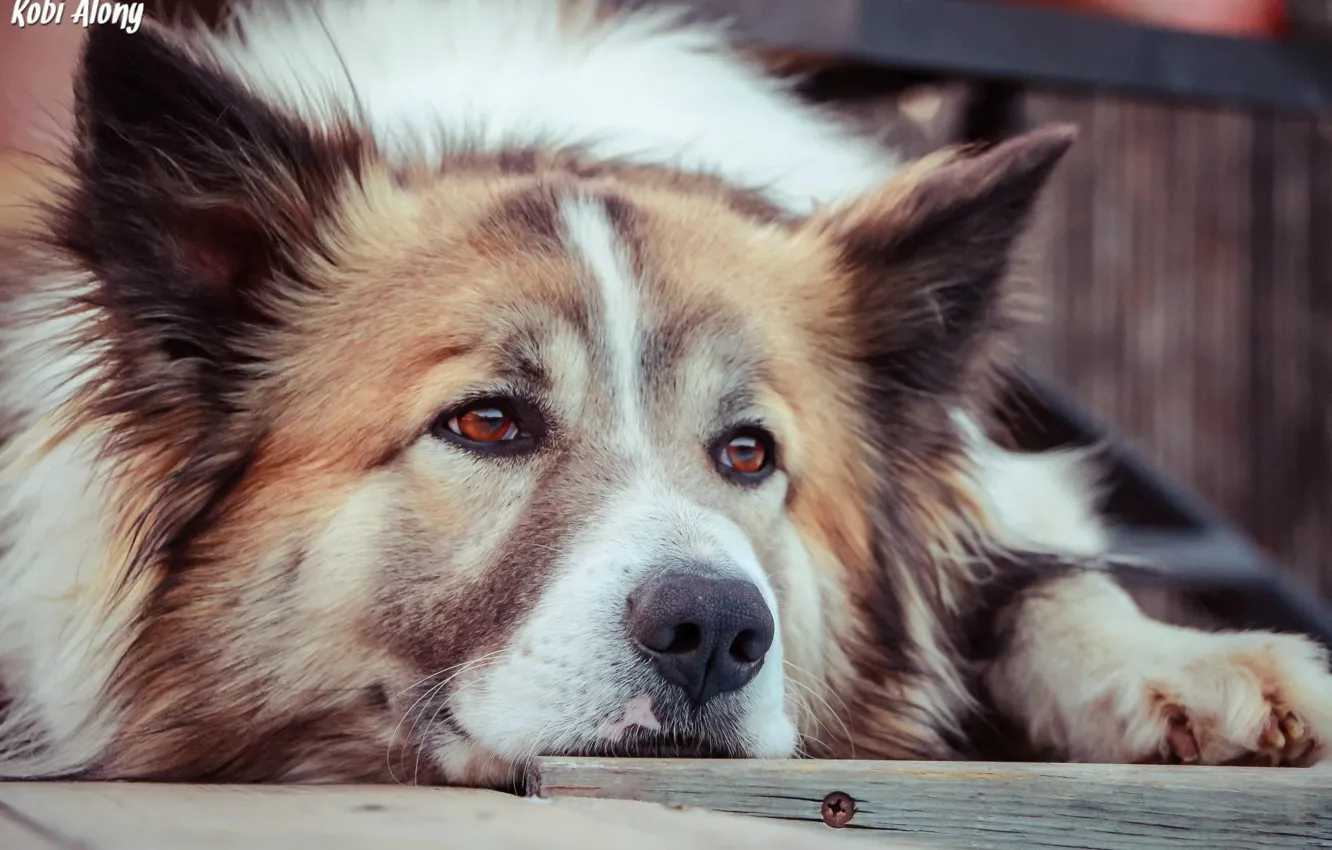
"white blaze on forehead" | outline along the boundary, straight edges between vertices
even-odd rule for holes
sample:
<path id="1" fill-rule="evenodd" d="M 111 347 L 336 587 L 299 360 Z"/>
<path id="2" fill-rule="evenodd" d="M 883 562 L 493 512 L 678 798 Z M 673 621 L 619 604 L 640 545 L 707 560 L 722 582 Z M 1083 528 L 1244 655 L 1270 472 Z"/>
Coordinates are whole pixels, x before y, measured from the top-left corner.
<path id="1" fill-rule="evenodd" d="M 610 222 L 603 204 L 593 199 L 579 197 L 565 200 L 561 206 L 567 247 L 573 256 L 582 262 L 598 287 L 601 304 L 600 336 L 604 347 L 618 421 L 615 435 L 624 449 L 645 455 L 648 444 L 641 407 L 643 392 L 641 367 L 641 332 L 639 286 L 633 275 L 626 250 Z"/>

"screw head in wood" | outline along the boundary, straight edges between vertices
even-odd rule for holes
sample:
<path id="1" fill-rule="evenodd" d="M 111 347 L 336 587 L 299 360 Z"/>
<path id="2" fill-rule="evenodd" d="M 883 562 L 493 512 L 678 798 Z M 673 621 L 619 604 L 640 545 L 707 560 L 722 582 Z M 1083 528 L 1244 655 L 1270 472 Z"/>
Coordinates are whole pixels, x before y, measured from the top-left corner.
<path id="1" fill-rule="evenodd" d="M 845 827 L 852 819 L 856 812 L 856 805 L 853 798 L 842 792 L 833 792 L 825 797 L 821 809 L 822 818 L 825 824 L 832 828 L 839 829 Z"/>

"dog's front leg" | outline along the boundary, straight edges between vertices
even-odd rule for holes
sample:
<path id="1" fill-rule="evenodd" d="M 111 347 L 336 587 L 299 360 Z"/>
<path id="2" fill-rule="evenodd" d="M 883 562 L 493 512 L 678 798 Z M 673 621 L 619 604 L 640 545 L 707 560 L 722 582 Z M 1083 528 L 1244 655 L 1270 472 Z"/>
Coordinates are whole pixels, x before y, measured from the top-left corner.
<path id="1" fill-rule="evenodd" d="M 986 671 L 985 682 L 995 707 L 1029 735 L 1031 746 L 1053 758 L 1096 763 L 1154 762 L 1216 764 L 1310 765 L 1320 760 L 1332 728 L 1332 678 L 1324 648 L 1302 636 L 1257 632 L 1210 633 L 1166 624 L 1147 617 L 1109 575 L 1081 571 L 1049 581 L 1026 592 L 999 616 L 1002 650 Z"/>

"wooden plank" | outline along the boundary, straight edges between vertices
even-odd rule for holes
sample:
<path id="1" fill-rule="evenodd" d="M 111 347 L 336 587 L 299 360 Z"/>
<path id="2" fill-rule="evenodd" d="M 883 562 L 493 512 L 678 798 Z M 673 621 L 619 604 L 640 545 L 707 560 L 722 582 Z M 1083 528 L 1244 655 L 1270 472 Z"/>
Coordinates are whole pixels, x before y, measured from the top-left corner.
<path id="1" fill-rule="evenodd" d="M 49 835 L 40 825 L 29 821 L 20 813 L 0 803 L 0 848 L 7 850 L 66 850 L 69 845 L 61 841 L 55 836 Z"/>
<path id="2" fill-rule="evenodd" d="M 1250 190 L 1255 131 L 1255 116 L 1231 111 L 1191 110 L 1176 113 L 1175 124 L 1187 134 L 1173 145 L 1171 170 L 1181 170 L 1190 162 L 1197 171 L 1195 192 L 1160 201 L 1171 207 L 1166 232 L 1172 239 L 1192 238 L 1192 285 L 1181 288 L 1190 300 L 1180 304 L 1176 315 L 1192 314 L 1192 339 L 1178 351 L 1178 358 L 1193 360 L 1191 463 L 1189 478 L 1227 521 L 1243 522 L 1255 472 L 1251 467 L 1252 452 L 1234 449 L 1248 446 L 1254 417 L 1243 400 L 1250 398 L 1253 310 L 1252 240 L 1253 208 Z M 1157 281 L 1157 287 L 1176 285 L 1179 280 L 1169 278 Z M 1151 406 L 1153 399 L 1143 398 L 1143 406 Z M 1191 198 L 1191 203 L 1179 203 L 1179 198 Z"/>
<path id="3" fill-rule="evenodd" d="M 845 826 L 902 835 L 929 847 L 1041 848 L 1060 847 L 1093 850 L 1145 850 L 1157 848 L 1293 848 L 1332 847 L 1332 783 L 1326 770 L 1078 765 L 908 762 L 618 760 L 541 758 L 538 793 L 550 798 L 573 796 L 643 800 L 809 822 L 823 821 L 821 807 L 830 793 L 842 792 L 855 800 L 855 814 Z"/>
<path id="4" fill-rule="evenodd" d="M 473 850 L 528 850 L 673 850 L 692 845 L 719 850 L 824 850 L 845 846 L 835 835 L 812 833 L 808 828 L 701 810 L 676 810 L 648 803 L 608 800 L 543 800 L 479 790 L 378 786 L 203 786 L 124 783 L 0 783 L 0 807 L 38 830 L 5 832 L 5 821 L 0 818 L 0 847 L 4 850 L 196 850 L 285 850 L 308 847 L 324 850 Z"/>

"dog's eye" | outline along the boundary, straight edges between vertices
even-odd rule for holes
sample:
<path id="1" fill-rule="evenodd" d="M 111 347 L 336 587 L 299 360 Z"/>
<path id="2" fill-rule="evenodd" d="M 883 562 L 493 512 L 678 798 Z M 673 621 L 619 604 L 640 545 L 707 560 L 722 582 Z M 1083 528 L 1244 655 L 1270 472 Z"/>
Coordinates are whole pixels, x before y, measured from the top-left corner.
<path id="1" fill-rule="evenodd" d="M 733 433 L 721 442 L 716 450 L 715 461 L 722 474 L 740 483 L 757 483 L 767 477 L 775 467 L 775 449 L 771 435 L 759 429 L 747 428 Z"/>
<path id="2" fill-rule="evenodd" d="M 511 440 L 517 437 L 519 432 L 514 418 L 507 412 L 497 407 L 477 407 L 449 419 L 447 423 L 448 428 L 455 434 L 473 442 L 487 443 Z"/>
<path id="3" fill-rule="evenodd" d="M 466 406 L 441 414 L 430 430 L 435 437 L 475 451 L 496 454 L 520 453 L 534 448 L 536 433 L 540 427 L 540 417 L 515 400 L 503 399 L 487 399 L 472 402 Z"/>

